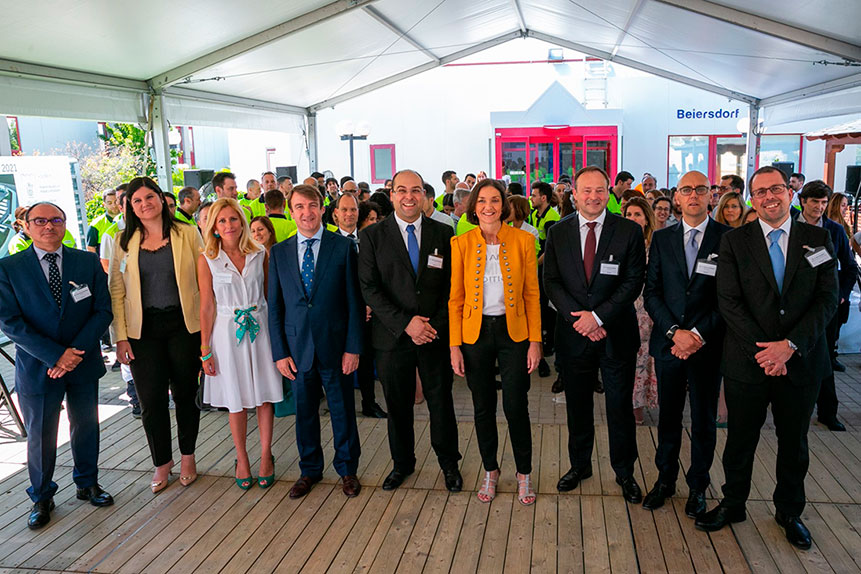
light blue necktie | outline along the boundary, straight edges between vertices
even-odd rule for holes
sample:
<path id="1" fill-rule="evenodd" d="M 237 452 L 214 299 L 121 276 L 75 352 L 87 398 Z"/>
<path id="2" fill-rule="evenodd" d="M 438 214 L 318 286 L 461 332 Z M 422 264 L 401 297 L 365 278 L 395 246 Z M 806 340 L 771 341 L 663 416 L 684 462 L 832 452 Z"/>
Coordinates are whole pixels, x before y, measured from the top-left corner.
<path id="1" fill-rule="evenodd" d="M 412 224 L 408 224 L 406 228 L 408 235 L 408 252 L 411 263 L 415 273 L 418 274 L 419 264 L 419 247 L 417 238 L 415 234 L 415 226 Z"/>
<path id="2" fill-rule="evenodd" d="M 302 279 L 305 289 L 306 295 L 310 296 L 312 290 L 313 284 L 315 267 L 314 262 L 314 256 L 312 246 L 317 241 L 316 238 L 311 238 L 303 241 L 303 243 L 306 247 L 303 258 L 302 269 Z"/>
<path id="3" fill-rule="evenodd" d="M 699 247 L 696 240 L 699 230 L 695 229 L 691 229 L 690 232 L 689 240 L 685 247 L 685 255 L 687 266 L 688 276 L 689 278 L 693 276 L 693 272 L 698 252 Z"/>
<path id="4" fill-rule="evenodd" d="M 771 260 L 773 272 L 778 289 L 781 294 L 785 271 L 785 262 L 783 253 L 780 247 L 779 242 L 784 232 L 784 229 L 775 229 L 768 233 L 770 244 L 768 249 Z"/>

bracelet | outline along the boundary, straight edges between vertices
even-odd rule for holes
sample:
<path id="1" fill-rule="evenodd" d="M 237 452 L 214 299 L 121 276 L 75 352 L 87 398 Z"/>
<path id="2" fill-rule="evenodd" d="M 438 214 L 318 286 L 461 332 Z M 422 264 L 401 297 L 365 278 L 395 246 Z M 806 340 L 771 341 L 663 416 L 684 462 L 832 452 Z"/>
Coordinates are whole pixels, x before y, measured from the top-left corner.
<path id="1" fill-rule="evenodd" d="M 200 358 L 201 361 L 204 362 L 212 358 L 212 352 L 211 352 L 206 355 L 201 357 Z"/>
<path id="2" fill-rule="evenodd" d="M 202 350 L 212 349 L 211 348 L 211 346 L 205 345 L 201 345 L 200 348 Z"/>

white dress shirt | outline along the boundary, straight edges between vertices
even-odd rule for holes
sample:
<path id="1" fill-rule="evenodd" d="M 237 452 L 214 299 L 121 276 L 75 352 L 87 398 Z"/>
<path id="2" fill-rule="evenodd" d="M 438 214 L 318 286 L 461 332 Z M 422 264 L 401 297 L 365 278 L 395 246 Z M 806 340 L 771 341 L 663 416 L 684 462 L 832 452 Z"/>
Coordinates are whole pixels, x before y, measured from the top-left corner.
<path id="1" fill-rule="evenodd" d="M 408 237 L 407 226 L 411 224 L 415 226 L 415 234 L 419 248 L 421 247 L 421 233 L 422 215 L 420 214 L 416 221 L 410 223 L 403 220 L 395 213 L 393 216 L 394 217 L 402 236 L 407 252 L 409 252 Z"/>
<path id="2" fill-rule="evenodd" d="M 313 236 L 309 237 L 304 235 L 302 232 L 297 230 L 297 246 L 298 264 L 300 276 L 301 278 L 304 257 L 307 246 L 303 243 L 307 239 L 315 238 L 317 240 L 312 245 L 313 260 L 315 270 L 317 264 L 323 232 L 323 226 L 321 225 Z"/>
<path id="3" fill-rule="evenodd" d="M 784 230 L 784 232 L 779 239 L 778 244 L 782 252 L 785 264 L 787 256 L 788 242 L 792 221 L 792 217 L 787 217 L 783 224 L 778 227 Z M 772 243 L 768 235 L 770 232 L 776 229 L 761 219 L 757 219 L 760 225 L 766 241 L 766 249 Z"/>
<path id="4" fill-rule="evenodd" d="M 55 253 L 57 256 L 56 263 L 59 269 L 60 275 L 62 278 L 62 271 L 63 249 L 62 244 L 59 249 L 53 252 L 49 252 L 36 247 L 34 243 L 33 248 L 37 255 L 41 267 L 46 279 L 50 282 L 49 272 L 50 266 L 49 262 L 45 258 L 44 256 L 49 253 Z"/>
<path id="5" fill-rule="evenodd" d="M 358 228 L 355 229 L 352 233 L 339 228 L 338 230 L 339 234 L 343 236 L 351 239 L 355 241 L 358 241 Z"/>
<path id="6" fill-rule="evenodd" d="M 585 244 L 589 229 L 587 224 L 593 222 L 597 223 L 594 229 L 595 237 L 596 241 L 595 245 L 596 249 L 596 257 L 597 255 L 597 248 L 600 241 L 600 237 L 606 216 L 607 211 L 605 210 L 595 219 L 590 221 L 585 218 L 581 212 L 578 216 L 580 223 L 580 235 L 581 257 L 584 257 L 585 251 Z M 592 313 L 593 316 L 599 326 L 603 326 L 603 322 L 597 314 L 593 310 Z M 586 272 L 588 273 L 592 270 Z"/>

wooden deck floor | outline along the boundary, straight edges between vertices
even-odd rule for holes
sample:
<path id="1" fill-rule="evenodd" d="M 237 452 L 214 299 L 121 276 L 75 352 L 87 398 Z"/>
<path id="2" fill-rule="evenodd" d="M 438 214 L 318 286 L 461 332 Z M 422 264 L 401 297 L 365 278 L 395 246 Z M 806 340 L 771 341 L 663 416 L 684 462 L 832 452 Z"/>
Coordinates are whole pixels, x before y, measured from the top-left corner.
<path id="1" fill-rule="evenodd" d="M 772 430 L 765 430 L 758 451 L 747 521 L 711 535 L 696 531 L 682 510 L 688 492 L 682 479 L 674 502 L 653 513 L 623 501 L 610 469 L 606 427 L 599 426 L 593 463 L 596 474 L 573 493 L 558 494 L 554 483 L 568 468 L 564 406 L 548 391 L 552 380 L 535 378 L 530 398 L 533 415 L 534 475 L 539 494 L 536 505 L 524 508 L 517 501 L 510 444 L 502 440 L 500 493 L 491 505 L 482 504 L 474 497 L 481 480 L 480 460 L 470 415 L 469 394 L 461 380 L 456 387 L 465 492 L 448 494 L 429 444 L 429 428 L 421 406 L 417 408 L 418 470 L 397 492 L 386 492 L 378 488 L 390 468 L 385 422 L 359 417 L 362 453 L 359 475 L 364 487 L 360 496 L 349 500 L 342 495 L 332 467 L 307 497 L 294 502 L 286 494 L 299 473 L 292 417 L 277 420 L 275 428 L 276 484 L 267 490 L 240 491 L 232 481 L 233 449 L 225 413 L 203 414 L 197 451 L 200 479 L 187 489 L 175 481 L 157 497 L 150 493 L 151 461 L 140 424 L 125 407 L 102 422 L 101 483 L 117 500 L 113 507 L 97 509 L 75 499 L 68 445 L 61 446 L 55 480 L 61 485 L 51 523 L 39 532 L 28 531 L 24 443 L 0 433 L 0 544 L 0 573 L 11 572 L 288 572 L 588 572 L 861 572 L 861 358 L 844 357 L 850 372 L 838 378 L 841 413 L 851 432 L 834 434 L 813 423 L 810 435 L 811 463 L 807 484 L 808 505 L 803 517 L 814 535 L 815 545 L 809 552 L 797 551 L 787 543 L 772 516 L 776 441 Z M 636 477 L 645 490 L 654 482 L 655 426 L 638 427 L 640 458 Z M 123 389 L 114 373 L 103 380 L 101 395 L 106 405 L 120 406 Z M 255 470 L 260 456 L 254 416 L 249 419 L 249 443 Z M 724 475 L 718 459 L 712 469 L 711 498 L 717 497 Z M 323 434 L 327 462 L 331 460 L 331 429 L 325 416 Z M 727 434 L 719 429 L 719 452 Z M 603 407 L 597 406 L 597 420 L 603 421 Z M 683 468 L 689 451 L 683 448 Z"/>

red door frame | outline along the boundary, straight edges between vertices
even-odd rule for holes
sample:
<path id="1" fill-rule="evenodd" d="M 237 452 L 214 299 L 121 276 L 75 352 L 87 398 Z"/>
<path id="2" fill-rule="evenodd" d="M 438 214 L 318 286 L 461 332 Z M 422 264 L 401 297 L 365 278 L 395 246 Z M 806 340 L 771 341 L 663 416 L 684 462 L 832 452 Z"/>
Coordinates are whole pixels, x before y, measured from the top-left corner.
<path id="1" fill-rule="evenodd" d="M 601 140 L 606 140 L 610 142 L 609 157 L 609 175 L 611 182 L 615 178 L 617 167 L 618 141 L 618 126 L 545 126 L 526 128 L 495 128 L 496 168 L 496 177 L 501 178 L 504 173 L 502 161 L 502 142 L 523 142 L 526 149 L 526 183 L 527 189 L 531 184 L 531 165 L 530 148 L 532 143 L 554 143 L 558 147 L 554 147 L 554 181 L 558 181 L 560 175 L 559 170 L 559 163 L 558 143 L 582 143 L 583 160 L 585 164 L 588 141 Z"/>

